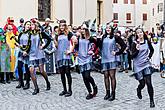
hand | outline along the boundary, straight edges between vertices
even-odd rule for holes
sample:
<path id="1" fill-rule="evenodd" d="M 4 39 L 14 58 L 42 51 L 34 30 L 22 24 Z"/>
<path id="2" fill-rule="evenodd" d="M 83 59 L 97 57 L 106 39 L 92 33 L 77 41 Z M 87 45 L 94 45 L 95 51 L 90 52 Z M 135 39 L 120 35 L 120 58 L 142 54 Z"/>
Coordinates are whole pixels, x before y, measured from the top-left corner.
<path id="1" fill-rule="evenodd" d="M 115 57 L 116 53 L 115 51 L 114 51 L 112 51 L 112 55 L 114 55 Z"/>
<path id="2" fill-rule="evenodd" d="M 141 48 L 139 46 L 141 45 L 137 44 L 136 45 L 136 49 L 139 50 Z"/>
<path id="3" fill-rule="evenodd" d="M 72 52 L 68 50 L 66 50 L 65 54 L 68 55 Z"/>
<path id="4" fill-rule="evenodd" d="M 27 56 L 27 52 L 23 52 L 23 56 Z"/>
<path id="5" fill-rule="evenodd" d="M 38 47 L 40 48 L 38 49 L 41 49 L 42 51 L 43 47 L 42 45 Z"/>
<path id="6" fill-rule="evenodd" d="M 93 51 L 88 51 L 88 55 L 93 55 Z"/>

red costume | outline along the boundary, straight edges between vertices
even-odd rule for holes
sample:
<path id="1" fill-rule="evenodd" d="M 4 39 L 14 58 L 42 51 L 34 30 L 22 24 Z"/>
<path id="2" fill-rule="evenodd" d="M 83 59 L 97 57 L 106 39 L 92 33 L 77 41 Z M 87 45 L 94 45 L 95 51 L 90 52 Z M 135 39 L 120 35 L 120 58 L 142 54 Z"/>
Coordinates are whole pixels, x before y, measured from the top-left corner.
<path id="1" fill-rule="evenodd" d="M 7 23 L 4 27 L 4 31 L 6 32 L 8 25 L 11 25 L 12 26 L 14 35 L 18 35 L 18 32 L 17 27 L 12 23 L 14 23 L 14 19 L 12 17 L 8 17 L 7 22 Z"/>

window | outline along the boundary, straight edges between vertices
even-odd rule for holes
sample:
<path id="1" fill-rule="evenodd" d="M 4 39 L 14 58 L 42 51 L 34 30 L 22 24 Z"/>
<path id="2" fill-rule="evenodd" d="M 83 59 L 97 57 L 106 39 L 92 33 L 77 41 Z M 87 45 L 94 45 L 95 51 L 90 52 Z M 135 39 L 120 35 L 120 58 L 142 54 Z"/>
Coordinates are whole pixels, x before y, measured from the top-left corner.
<path id="1" fill-rule="evenodd" d="M 128 4 L 128 0 L 124 0 L 124 4 Z"/>
<path id="2" fill-rule="evenodd" d="M 131 20 L 131 13 L 127 13 L 126 16 L 126 20 Z"/>
<path id="3" fill-rule="evenodd" d="M 143 13 L 143 21 L 147 21 L 147 14 L 145 13 Z"/>
<path id="4" fill-rule="evenodd" d="M 46 18 L 50 18 L 51 16 L 51 0 L 38 0 L 38 19 L 42 21 L 46 19 Z"/>
<path id="5" fill-rule="evenodd" d="M 113 19 L 116 20 L 118 20 L 118 13 L 114 13 L 113 15 Z"/>
<path id="6" fill-rule="evenodd" d="M 158 13 L 163 11 L 163 3 L 159 3 L 158 6 Z"/>
<path id="7" fill-rule="evenodd" d="M 118 3 L 118 0 L 113 0 L 113 3 Z"/>
<path id="8" fill-rule="evenodd" d="M 135 4 L 135 0 L 131 0 L 131 4 Z"/>
<path id="9" fill-rule="evenodd" d="M 143 4 L 147 4 L 147 0 L 143 0 Z"/>
<path id="10" fill-rule="evenodd" d="M 154 7 L 152 10 L 152 14 L 154 17 Z"/>

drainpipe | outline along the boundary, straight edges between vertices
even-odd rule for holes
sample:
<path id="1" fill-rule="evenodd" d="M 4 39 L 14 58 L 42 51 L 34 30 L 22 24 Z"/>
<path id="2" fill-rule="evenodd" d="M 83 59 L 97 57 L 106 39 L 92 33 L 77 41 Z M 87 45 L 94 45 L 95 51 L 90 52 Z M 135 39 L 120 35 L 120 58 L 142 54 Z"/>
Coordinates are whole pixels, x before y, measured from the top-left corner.
<path id="1" fill-rule="evenodd" d="M 70 0 L 70 25 L 74 24 L 73 23 L 73 0 Z"/>
<path id="2" fill-rule="evenodd" d="M 165 0 L 164 1 L 164 11 L 163 9 L 164 13 L 164 15 L 163 24 L 165 21 Z"/>

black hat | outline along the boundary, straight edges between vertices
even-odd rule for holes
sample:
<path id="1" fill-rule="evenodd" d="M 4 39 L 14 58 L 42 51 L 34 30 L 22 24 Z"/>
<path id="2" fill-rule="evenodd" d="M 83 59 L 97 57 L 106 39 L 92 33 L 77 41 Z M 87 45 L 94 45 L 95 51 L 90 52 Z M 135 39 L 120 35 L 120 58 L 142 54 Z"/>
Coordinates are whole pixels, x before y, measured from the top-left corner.
<path id="1" fill-rule="evenodd" d="M 24 19 L 22 17 L 20 20 L 20 23 L 24 23 Z"/>

